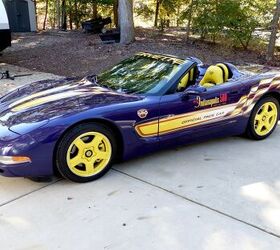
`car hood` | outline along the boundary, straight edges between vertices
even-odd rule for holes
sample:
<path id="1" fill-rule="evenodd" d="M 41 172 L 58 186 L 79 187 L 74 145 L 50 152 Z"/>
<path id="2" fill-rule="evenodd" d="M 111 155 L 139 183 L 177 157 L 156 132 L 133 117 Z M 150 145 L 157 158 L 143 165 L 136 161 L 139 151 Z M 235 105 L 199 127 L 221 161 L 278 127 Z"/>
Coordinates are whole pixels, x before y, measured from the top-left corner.
<path id="1" fill-rule="evenodd" d="M 136 101 L 142 98 L 138 96 L 121 93 L 99 86 L 86 78 L 81 79 L 71 78 L 54 81 L 52 80 L 42 81 L 26 85 L 7 94 L 0 99 L 0 121 L 2 125 L 10 127 L 22 123 L 27 123 L 38 122 L 61 116 L 84 111 L 93 108 L 121 103 Z"/>

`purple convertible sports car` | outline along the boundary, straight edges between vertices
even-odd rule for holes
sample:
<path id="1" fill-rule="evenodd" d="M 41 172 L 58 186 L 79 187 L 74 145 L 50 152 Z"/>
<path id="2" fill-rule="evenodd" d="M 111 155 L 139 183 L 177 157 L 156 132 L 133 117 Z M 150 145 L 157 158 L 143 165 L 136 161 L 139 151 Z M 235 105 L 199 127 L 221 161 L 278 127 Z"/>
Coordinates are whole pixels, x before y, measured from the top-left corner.
<path id="1" fill-rule="evenodd" d="M 124 160 L 163 148 L 216 137 L 245 134 L 253 139 L 259 140 L 268 137 L 276 128 L 279 118 L 280 88 L 280 76 L 274 73 L 256 74 L 240 71 L 230 63 L 218 63 L 214 65 L 204 65 L 199 59 L 191 57 L 183 59 L 172 56 L 147 53 L 138 53 L 134 57 L 124 60 L 109 70 L 97 75 L 88 76 L 82 79 L 47 80 L 26 85 L 15 90 L 0 98 L 0 174 L 7 176 L 48 177 L 56 173 L 74 182 L 85 182 L 94 180 L 104 175 L 115 161 Z"/>

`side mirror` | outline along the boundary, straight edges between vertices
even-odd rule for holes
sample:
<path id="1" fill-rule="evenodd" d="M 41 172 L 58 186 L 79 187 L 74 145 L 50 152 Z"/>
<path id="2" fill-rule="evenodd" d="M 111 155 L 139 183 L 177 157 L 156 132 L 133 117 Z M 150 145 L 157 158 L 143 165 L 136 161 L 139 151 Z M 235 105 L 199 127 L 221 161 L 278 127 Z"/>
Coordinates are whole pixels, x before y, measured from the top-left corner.
<path id="1" fill-rule="evenodd" d="M 203 87 L 196 87 L 194 88 L 190 88 L 183 92 L 182 97 L 183 100 L 188 100 L 190 97 L 194 96 L 198 96 L 203 93 L 207 91 L 207 89 Z"/>

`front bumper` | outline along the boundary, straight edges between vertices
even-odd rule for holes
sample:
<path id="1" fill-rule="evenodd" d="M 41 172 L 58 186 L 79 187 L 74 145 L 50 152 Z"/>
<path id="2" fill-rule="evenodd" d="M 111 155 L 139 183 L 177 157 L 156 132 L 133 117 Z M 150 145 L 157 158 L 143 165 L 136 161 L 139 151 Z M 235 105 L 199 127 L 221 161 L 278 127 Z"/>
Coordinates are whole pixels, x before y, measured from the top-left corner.
<path id="1" fill-rule="evenodd" d="M 14 176 L 17 174 L 14 174 L 21 171 L 17 170 L 21 168 L 26 169 L 31 163 L 31 159 L 28 157 L 20 156 L 14 157 L 16 156 L 1 156 L 0 154 L 0 173 L 5 176 Z M 13 173 L 13 169 L 17 171 Z"/>
<path id="2" fill-rule="evenodd" d="M 49 176 L 53 174 L 52 161 L 52 147 L 48 146 L 51 144 L 46 144 L 38 143 L 38 140 L 35 140 L 34 137 L 29 134 L 21 135 L 14 132 L 3 126 L 0 126 L 0 158 L 4 159 L 3 156 L 14 157 L 22 156 L 30 159 L 29 162 L 16 163 L 10 164 L 10 162 L 0 161 L 0 175 L 10 177 L 30 177 L 45 176 Z"/>
<path id="3" fill-rule="evenodd" d="M 21 163 L 23 164 L 8 165 L 0 164 L 0 175 L 8 177 L 19 177 L 28 176 L 32 176 L 31 172 L 30 174 L 31 167 L 32 169 L 32 164 L 30 163 Z"/>
<path id="4" fill-rule="evenodd" d="M 33 143 L 34 143 L 34 141 L 31 137 L 27 136 L 22 136 L 10 130 L 6 127 L 4 126 L 0 126 L 0 158 L 2 158 L 8 156 L 15 156 L 24 151 L 29 147 L 27 146 Z M 31 162 L 22 163 L 16 164 L 4 164 L 9 162 L 3 160 L 1 161 L 0 162 L 0 175 L 12 177 L 10 176 L 20 176 L 30 169 L 31 163 Z"/>

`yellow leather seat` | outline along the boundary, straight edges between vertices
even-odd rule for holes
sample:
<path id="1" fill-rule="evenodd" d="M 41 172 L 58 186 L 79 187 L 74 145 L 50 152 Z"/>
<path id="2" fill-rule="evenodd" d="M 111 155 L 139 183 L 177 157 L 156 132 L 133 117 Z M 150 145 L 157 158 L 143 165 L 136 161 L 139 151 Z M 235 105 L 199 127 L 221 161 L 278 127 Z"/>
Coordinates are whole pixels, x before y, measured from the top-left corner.
<path id="1" fill-rule="evenodd" d="M 186 73 L 180 81 L 177 87 L 177 90 L 180 91 L 181 91 L 187 88 L 189 84 L 189 83 L 193 82 L 194 78 L 195 69 L 193 68 L 187 73 Z"/>
<path id="2" fill-rule="evenodd" d="M 228 81 L 230 73 L 227 65 L 223 64 L 224 63 L 220 63 L 215 65 L 219 67 L 223 70 L 224 82 Z"/>
<path id="3" fill-rule="evenodd" d="M 223 70 L 219 66 L 213 65 L 211 66 L 209 66 L 203 78 L 200 83 L 200 85 L 206 88 L 209 88 L 214 86 L 217 85 L 224 83 Z"/>

